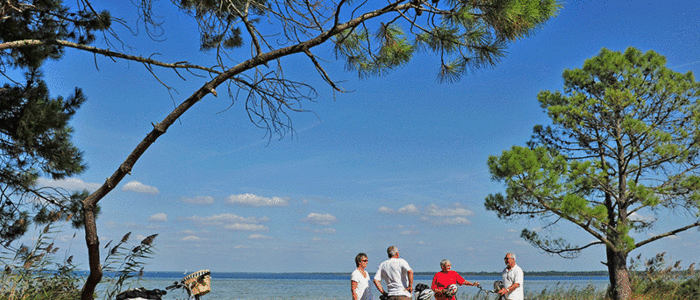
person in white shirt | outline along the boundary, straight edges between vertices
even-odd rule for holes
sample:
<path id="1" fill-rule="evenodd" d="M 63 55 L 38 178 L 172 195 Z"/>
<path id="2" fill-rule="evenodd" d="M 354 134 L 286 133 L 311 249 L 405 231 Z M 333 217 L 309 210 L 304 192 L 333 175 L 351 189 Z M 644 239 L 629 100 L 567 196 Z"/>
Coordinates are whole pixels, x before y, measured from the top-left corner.
<path id="1" fill-rule="evenodd" d="M 524 290 L 523 288 L 524 274 L 521 268 L 515 263 L 516 255 L 513 253 L 507 253 L 504 259 L 506 266 L 502 273 L 504 288 L 498 291 L 498 294 L 502 295 L 508 300 L 524 300 Z"/>
<path id="2" fill-rule="evenodd" d="M 351 273 L 351 284 L 352 300 L 373 300 L 373 298 L 369 282 L 370 282 L 370 277 L 366 269 L 368 262 L 368 256 L 364 253 L 360 253 L 355 257 L 355 261 L 357 268 Z"/>
<path id="3" fill-rule="evenodd" d="M 389 259 L 380 264 L 377 272 L 374 277 L 374 284 L 381 294 L 388 296 L 388 300 L 410 300 L 412 295 L 413 287 L 413 271 L 405 260 L 400 258 L 399 251 L 396 246 L 390 246 L 387 250 L 387 252 Z M 383 279 L 386 283 L 387 287 L 387 291 L 384 290 L 381 283 Z"/>

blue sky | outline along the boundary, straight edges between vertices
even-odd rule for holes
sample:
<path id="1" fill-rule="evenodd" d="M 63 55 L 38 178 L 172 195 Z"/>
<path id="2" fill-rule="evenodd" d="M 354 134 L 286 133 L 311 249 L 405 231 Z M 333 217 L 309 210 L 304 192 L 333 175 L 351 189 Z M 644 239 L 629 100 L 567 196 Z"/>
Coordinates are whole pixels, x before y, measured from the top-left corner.
<path id="1" fill-rule="evenodd" d="M 437 61 L 429 55 L 418 55 L 411 63 L 382 77 L 359 80 L 328 54 L 326 65 L 333 79 L 344 81 L 341 87 L 353 92 L 334 95 L 302 56 L 285 59 L 286 76 L 315 85 L 319 98 L 302 106 L 315 113 L 291 113 L 295 135 L 270 140 L 248 120 L 241 102 L 232 103 L 221 88 L 218 97 L 208 96 L 194 107 L 147 151 L 124 181 L 100 202 L 103 211 L 97 223 L 102 246 L 128 232 L 140 238 L 156 233 L 157 254 L 148 263 L 147 270 L 180 271 L 210 270 L 240 272 L 351 272 L 357 252 L 368 253 L 372 273 L 386 257 L 386 247 L 396 244 L 415 271 L 438 271 L 440 259 L 449 258 L 457 271 L 501 271 L 504 252 L 517 252 L 519 265 L 526 271 L 565 270 L 603 270 L 604 248 L 597 247 L 584 251 L 579 259 L 568 260 L 542 253 L 518 237 L 522 228 L 539 228 L 541 223 L 524 221 L 504 222 L 482 207 L 486 195 L 502 191 L 504 187 L 490 179 L 486 164 L 487 157 L 528 141 L 534 125 L 548 123 L 535 98 L 540 90 L 562 90 L 561 73 L 568 68 L 577 68 L 604 48 L 621 51 L 631 45 L 643 51 L 654 50 L 667 57 L 669 67 L 677 71 L 700 73 L 700 4 L 696 1 L 566 1 L 560 14 L 532 36 L 510 45 L 507 56 L 496 67 L 471 73 L 455 84 L 436 83 Z M 107 59 L 69 50 L 62 61 L 49 63 L 44 70 L 54 95 L 67 95 L 78 85 L 89 98 L 72 121 L 75 143 L 83 150 L 89 169 L 82 175 L 58 182 L 43 179 L 43 184 L 93 190 L 109 177 L 141 139 L 177 104 L 205 82 L 205 78 L 189 77 L 184 82 L 168 70 L 156 70 L 157 76 L 177 89 L 169 93 L 141 64 Z M 185 60 L 196 62 L 210 61 L 214 56 L 198 52 L 196 31 L 182 18 L 169 17 L 165 20 L 166 40 L 160 43 L 148 42 L 142 30 L 140 37 L 122 36 L 137 54 L 159 53 L 156 58 L 169 62 Z M 670 258 L 687 264 L 698 261 L 700 233 L 691 230 L 631 252 L 649 257 L 665 250 Z M 57 238 L 83 268 L 88 268 L 83 233 L 66 226 Z M 649 233 L 659 233 L 692 220 L 688 215 L 658 215 L 662 222 Z M 134 13 L 128 5 L 95 1 L 96 9 L 114 9 L 113 15 Z M 592 238 L 564 224 L 557 230 L 582 245 Z"/>

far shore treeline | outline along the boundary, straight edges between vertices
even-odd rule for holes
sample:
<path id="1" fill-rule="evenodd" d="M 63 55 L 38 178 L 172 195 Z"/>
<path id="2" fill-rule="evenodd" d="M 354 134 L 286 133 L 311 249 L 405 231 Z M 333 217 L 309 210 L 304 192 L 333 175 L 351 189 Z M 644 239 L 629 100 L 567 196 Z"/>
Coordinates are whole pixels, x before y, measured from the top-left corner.
<path id="1" fill-rule="evenodd" d="M 608 276 L 608 271 L 533 271 L 529 272 L 525 271 L 525 276 L 542 277 L 591 277 Z M 317 275 L 334 276 L 345 276 L 350 272 L 219 272 L 213 271 L 211 276 L 216 277 L 217 274 L 226 276 L 227 275 L 277 275 L 294 276 L 296 275 L 301 277 Z M 176 271 L 147 271 L 142 274 L 143 277 L 158 277 L 171 275 L 171 276 L 176 274 L 184 276 L 188 274 Z M 498 277 L 502 276 L 501 272 L 464 272 L 458 271 L 462 276 L 487 277 Z M 414 276 L 433 276 L 436 272 L 429 271 L 431 272 L 415 272 Z M 78 273 L 87 273 L 87 271 L 78 271 Z M 371 269 L 369 273 L 373 273 Z"/>

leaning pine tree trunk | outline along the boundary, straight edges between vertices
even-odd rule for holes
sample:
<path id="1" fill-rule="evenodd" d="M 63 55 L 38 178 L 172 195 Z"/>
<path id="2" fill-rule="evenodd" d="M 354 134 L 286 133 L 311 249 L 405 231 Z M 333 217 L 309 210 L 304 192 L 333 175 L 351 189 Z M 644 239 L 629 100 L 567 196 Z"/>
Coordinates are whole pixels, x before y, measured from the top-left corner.
<path id="1" fill-rule="evenodd" d="M 606 251 L 607 255 L 608 268 L 610 284 L 610 293 L 613 300 L 627 300 L 631 299 L 632 294 L 629 273 L 626 263 L 627 261 L 627 252 L 621 251 L 617 251 L 608 246 Z"/>

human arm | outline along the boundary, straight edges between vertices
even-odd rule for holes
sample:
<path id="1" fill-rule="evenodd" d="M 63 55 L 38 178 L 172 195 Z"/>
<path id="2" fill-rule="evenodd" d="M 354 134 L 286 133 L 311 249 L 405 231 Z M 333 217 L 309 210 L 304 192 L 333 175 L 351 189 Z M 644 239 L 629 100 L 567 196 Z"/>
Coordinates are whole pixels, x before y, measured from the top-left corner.
<path id="1" fill-rule="evenodd" d="M 503 295 L 504 295 L 513 291 L 519 287 L 520 287 L 520 284 L 516 282 L 507 288 L 503 288 L 497 292 L 498 294 Z"/>
<path id="2" fill-rule="evenodd" d="M 457 284 L 462 285 L 467 285 L 474 286 L 479 284 L 476 282 L 472 283 L 463 278 L 459 273 L 455 273 L 457 278 L 456 279 Z"/>
<path id="3" fill-rule="evenodd" d="M 477 286 L 480 284 L 477 282 L 470 282 L 465 279 L 462 279 L 464 280 L 460 283 L 458 284 L 462 285 Z"/>
<path id="4" fill-rule="evenodd" d="M 413 285 L 414 275 L 412 270 L 408 270 L 407 275 L 408 275 L 409 285 L 407 288 L 407 289 L 411 294 L 413 290 Z"/>
<path id="5" fill-rule="evenodd" d="M 375 286 L 381 294 L 386 294 L 381 284 L 380 280 L 374 279 L 373 281 Z"/>
<path id="6" fill-rule="evenodd" d="M 510 293 L 518 288 L 522 288 L 522 284 L 524 279 L 524 275 L 521 269 L 516 266 L 512 271 L 508 273 L 504 273 L 503 279 L 504 283 L 508 282 L 512 283 L 507 287 L 505 287 L 497 292 L 500 294 L 503 295 Z M 512 276 L 507 280 L 508 275 Z"/>
<path id="7" fill-rule="evenodd" d="M 434 275 L 431 285 L 431 289 L 435 292 L 435 295 L 440 296 L 442 295 L 442 286 L 438 281 L 440 272 L 439 274 L 439 272 Z"/>
<path id="8" fill-rule="evenodd" d="M 357 300 L 359 299 L 357 293 L 355 291 L 358 285 L 359 284 L 355 281 L 351 280 L 351 288 L 352 298 L 353 300 Z"/>

